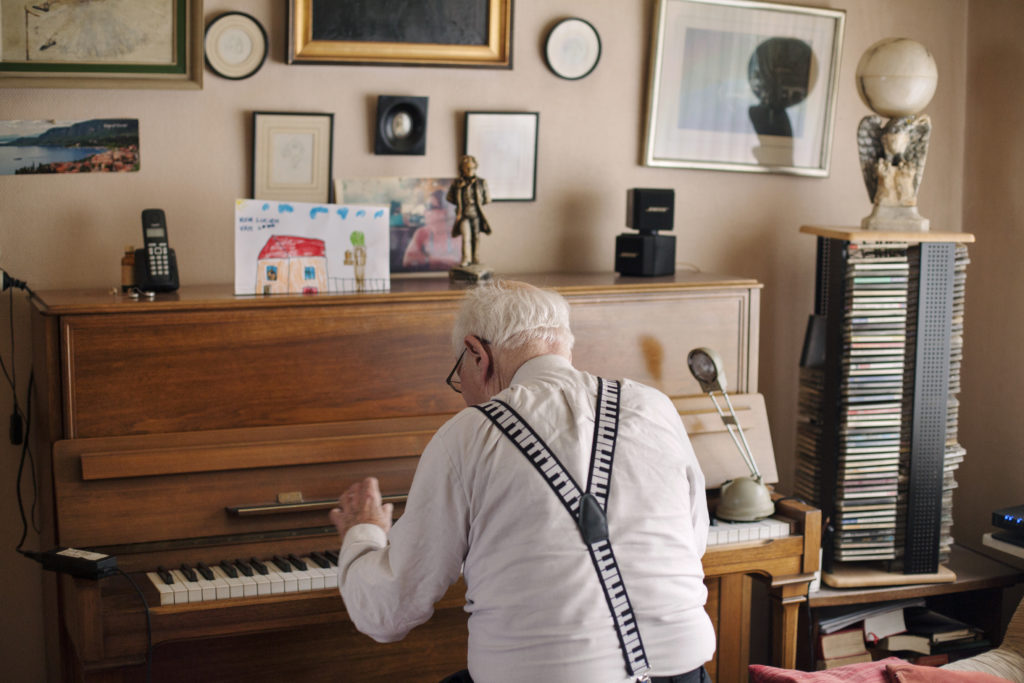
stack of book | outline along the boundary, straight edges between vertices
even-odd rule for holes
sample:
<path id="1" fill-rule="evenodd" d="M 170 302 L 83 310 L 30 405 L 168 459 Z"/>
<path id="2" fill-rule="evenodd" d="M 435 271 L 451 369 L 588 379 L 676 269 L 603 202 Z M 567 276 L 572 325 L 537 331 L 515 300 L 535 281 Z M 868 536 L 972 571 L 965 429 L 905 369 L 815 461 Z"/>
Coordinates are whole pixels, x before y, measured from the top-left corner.
<path id="1" fill-rule="evenodd" d="M 930 664 L 937 665 L 976 654 L 990 648 L 991 644 L 976 627 L 923 607 L 908 607 L 905 611 L 906 632 L 887 636 L 879 640 L 877 648 L 882 656 L 896 655 L 920 664 Z"/>
<path id="2" fill-rule="evenodd" d="M 859 628 L 851 628 L 819 636 L 818 649 L 817 670 L 829 669 L 855 663 L 872 661 L 872 656 L 868 651 L 865 643 L 863 630 Z"/>

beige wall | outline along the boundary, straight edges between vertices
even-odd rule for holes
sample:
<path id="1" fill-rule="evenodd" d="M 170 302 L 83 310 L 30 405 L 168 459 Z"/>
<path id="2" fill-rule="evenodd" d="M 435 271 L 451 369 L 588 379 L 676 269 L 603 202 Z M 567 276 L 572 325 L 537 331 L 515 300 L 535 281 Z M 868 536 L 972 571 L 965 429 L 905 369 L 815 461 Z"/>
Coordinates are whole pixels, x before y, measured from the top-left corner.
<path id="1" fill-rule="evenodd" d="M 1021 296 L 1024 285 L 1024 231 L 1024 92 L 1021 88 L 1024 52 L 1019 30 L 1024 23 L 1024 4 L 1016 0 L 972 0 L 969 10 L 966 149 L 963 181 L 964 227 L 977 236 L 968 272 L 960 424 L 962 440 L 968 451 L 955 502 L 955 535 L 960 542 L 978 547 L 982 533 L 992 530 L 990 520 L 993 509 L 1024 503 L 1024 422 L 1021 418 L 1021 384 L 1024 380 L 1024 366 L 1021 362 L 1021 341 L 1024 337 Z"/>
<path id="2" fill-rule="evenodd" d="M 670 187 L 676 189 L 679 266 L 755 277 L 764 283 L 759 387 L 766 396 L 784 488 L 792 479 L 797 366 L 805 322 L 813 306 L 814 239 L 797 233 L 801 223 L 855 225 L 870 209 L 860 175 L 855 142 L 856 124 L 868 111 L 857 98 L 852 77 L 859 56 L 874 40 L 907 35 L 934 51 L 941 79 L 929 111 L 935 128 L 919 206 L 937 230 L 962 229 L 967 77 L 968 0 L 829 0 L 797 2 L 847 11 L 831 175 L 824 179 L 755 174 L 645 168 L 638 163 L 643 134 L 648 55 L 653 5 L 649 0 L 565 0 L 556 4 L 519 0 L 514 11 L 514 70 L 284 65 L 286 3 L 255 0 L 243 6 L 269 29 L 272 57 L 255 77 L 235 83 L 206 72 L 202 91 L 32 90 L 0 89 L 0 119 L 82 119 L 94 117 L 137 117 L 140 121 L 142 170 L 136 174 L 0 177 L 0 266 L 38 290 L 71 287 L 109 287 L 118 283 L 121 247 L 139 240 L 141 209 L 163 207 L 185 285 L 233 281 L 232 200 L 249 192 L 252 110 L 334 112 L 335 118 L 334 176 L 452 176 L 461 147 L 462 113 L 467 110 L 540 111 L 538 189 L 536 202 L 493 204 L 487 213 L 495 231 L 483 244 L 483 258 L 500 272 L 611 271 L 614 237 L 623 231 L 627 187 Z M 0 621 L 0 660 L 16 668 L 16 679 L 34 680 L 42 668 L 36 567 L 6 550 L 0 557 L 0 605 L 21 618 Z M 429 96 L 428 153 L 422 157 L 372 155 L 372 117 L 379 94 Z M 563 16 L 581 16 L 595 25 L 603 40 L 603 56 L 595 72 L 581 81 L 562 81 L 547 70 L 541 52 L 545 31 Z M 1009 239 L 1014 226 L 1001 211 L 968 209 L 968 218 L 987 218 L 991 226 L 982 237 L 970 277 L 996 281 L 1007 260 L 983 236 L 999 229 Z M 1007 47 L 1023 12 L 1015 1 L 974 0 L 978 14 L 1004 36 Z M 23 399 L 28 376 L 24 305 L 17 305 L 18 380 Z M 19 454 L 0 437 L 0 482 L 11 491 Z M 8 498 L 0 510 L 8 550 L 16 544 L 21 530 L 14 502 Z M 975 147 L 968 158 L 975 178 L 993 165 L 1004 167 L 997 150 L 986 154 Z M 968 109 L 989 124 L 979 106 L 1001 98 L 993 83 L 988 94 Z M 240 4 L 208 0 L 206 19 Z M 998 200 L 996 189 L 977 179 L 967 186 Z M 964 431 L 985 438 L 967 410 Z M 10 414 L 10 396 L 0 391 L 0 416 Z M 970 315 L 985 304 L 971 288 Z M 971 55 L 990 59 L 989 45 L 977 45 Z M 968 339 L 967 354 L 984 352 L 981 342 Z M 1010 445 L 994 441 L 991 450 L 1013 455 Z M 1024 66 L 1019 46 L 1011 45 L 1018 70 Z M 986 388 L 1009 384 L 996 374 Z M 1002 21 L 1001 12 L 1013 12 L 1017 21 Z M 983 378 L 982 362 L 967 362 Z M 999 142 L 994 132 L 985 143 L 994 149 Z M 6 338 L 0 350 L 11 358 Z M 976 485 L 980 477 L 965 466 Z"/>

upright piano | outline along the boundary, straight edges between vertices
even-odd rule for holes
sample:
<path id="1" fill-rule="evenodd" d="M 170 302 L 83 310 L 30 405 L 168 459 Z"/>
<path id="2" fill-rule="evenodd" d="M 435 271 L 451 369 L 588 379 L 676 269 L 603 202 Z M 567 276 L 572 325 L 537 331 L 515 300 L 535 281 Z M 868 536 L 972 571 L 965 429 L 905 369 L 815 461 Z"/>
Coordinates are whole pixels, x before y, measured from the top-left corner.
<path id="1" fill-rule="evenodd" d="M 38 460 L 44 547 L 71 547 L 113 555 L 122 573 L 96 580 L 47 573 L 44 590 L 53 681 L 280 681 L 284 676 L 305 681 L 437 681 L 466 664 L 465 587 L 457 583 L 437 605 L 434 616 L 400 643 L 378 644 L 354 630 L 332 579 L 332 556 L 339 543 L 326 514 L 342 490 L 365 475 L 376 475 L 399 515 L 420 453 L 435 430 L 464 405 L 443 383 L 453 361 L 449 332 L 463 289 L 443 279 L 393 279 L 390 291 L 342 295 L 235 297 L 228 286 L 192 286 L 148 300 L 99 291 L 50 291 L 35 296 L 33 312 L 35 386 L 32 434 Z M 682 273 L 662 278 L 620 278 L 611 274 L 522 276 L 527 281 L 559 290 L 571 302 L 576 365 L 599 375 L 636 378 L 678 399 L 701 394 L 685 365 L 687 352 L 698 345 L 715 348 L 723 359 L 731 390 L 756 393 L 760 284 L 750 279 Z M 819 519 L 813 509 L 789 499 L 779 506 L 793 521 L 783 537 L 711 547 L 704 559 L 709 589 L 708 609 L 719 633 L 719 654 L 710 666 L 718 681 L 743 680 L 750 633 L 741 576 L 755 573 L 768 582 L 774 607 L 774 659 L 781 665 L 795 662 L 796 609 L 817 566 Z"/>

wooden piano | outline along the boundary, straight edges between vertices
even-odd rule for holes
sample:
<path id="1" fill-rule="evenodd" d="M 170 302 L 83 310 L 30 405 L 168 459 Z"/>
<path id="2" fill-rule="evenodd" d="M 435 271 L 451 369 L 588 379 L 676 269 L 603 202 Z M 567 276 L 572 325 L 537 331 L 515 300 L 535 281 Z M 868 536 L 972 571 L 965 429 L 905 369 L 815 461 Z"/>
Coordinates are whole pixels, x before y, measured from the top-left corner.
<path id="1" fill-rule="evenodd" d="M 47 574 L 44 589 L 52 679 L 75 681 L 270 681 L 288 675 L 308 681 L 371 680 L 436 681 L 465 665 L 466 618 L 461 585 L 452 586 L 429 621 L 400 643 L 381 645 L 355 632 L 320 562 L 338 547 L 325 513 L 348 483 L 372 473 L 400 510 L 420 452 L 436 428 L 463 405 L 443 383 L 453 361 L 448 334 L 462 290 L 442 279 L 395 279 L 390 292 L 337 296 L 234 297 L 229 286 L 189 287 L 145 301 L 97 291 L 47 291 L 34 298 L 33 320 L 35 387 L 32 434 L 39 463 L 44 547 L 67 546 L 114 554 L 123 573 L 95 581 Z M 756 392 L 760 284 L 749 279 L 685 273 L 665 278 L 618 278 L 611 274 L 523 276 L 531 282 L 560 290 L 572 304 L 576 364 L 597 374 L 632 377 L 680 398 L 701 393 L 686 367 L 686 353 L 695 346 L 714 347 L 725 362 L 731 390 Z M 792 531 L 779 539 L 711 547 L 705 557 L 710 612 L 719 635 L 719 655 L 710 667 L 717 681 L 745 680 L 750 592 L 742 589 L 746 573 L 767 578 L 774 604 L 774 660 L 788 666 L 795 662 L 796 609 L 817 566 L 819 518 L 814 510 L 790 500 L 779 506 L 793 521 Z M 216 576 L 193 595 L 161 592 L 155 571 L 194 568 L 201 562 Z M 263 566 L 279 576 L 262 589 L 243 586 L 244 569 Z"/>

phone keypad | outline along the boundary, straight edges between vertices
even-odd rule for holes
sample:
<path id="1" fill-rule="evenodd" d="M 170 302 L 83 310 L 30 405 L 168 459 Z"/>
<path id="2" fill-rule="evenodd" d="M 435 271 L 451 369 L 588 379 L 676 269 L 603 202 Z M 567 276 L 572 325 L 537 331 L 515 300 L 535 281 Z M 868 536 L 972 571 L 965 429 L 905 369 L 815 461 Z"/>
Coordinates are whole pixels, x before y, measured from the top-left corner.
<path id="1" fill-rule="evenodd" d="M 151 275 L 158 276 L 165 276 L 169 275 L 168 249 L 167 243 L 150 243 L 147 247 L 150 270 Z"/>

